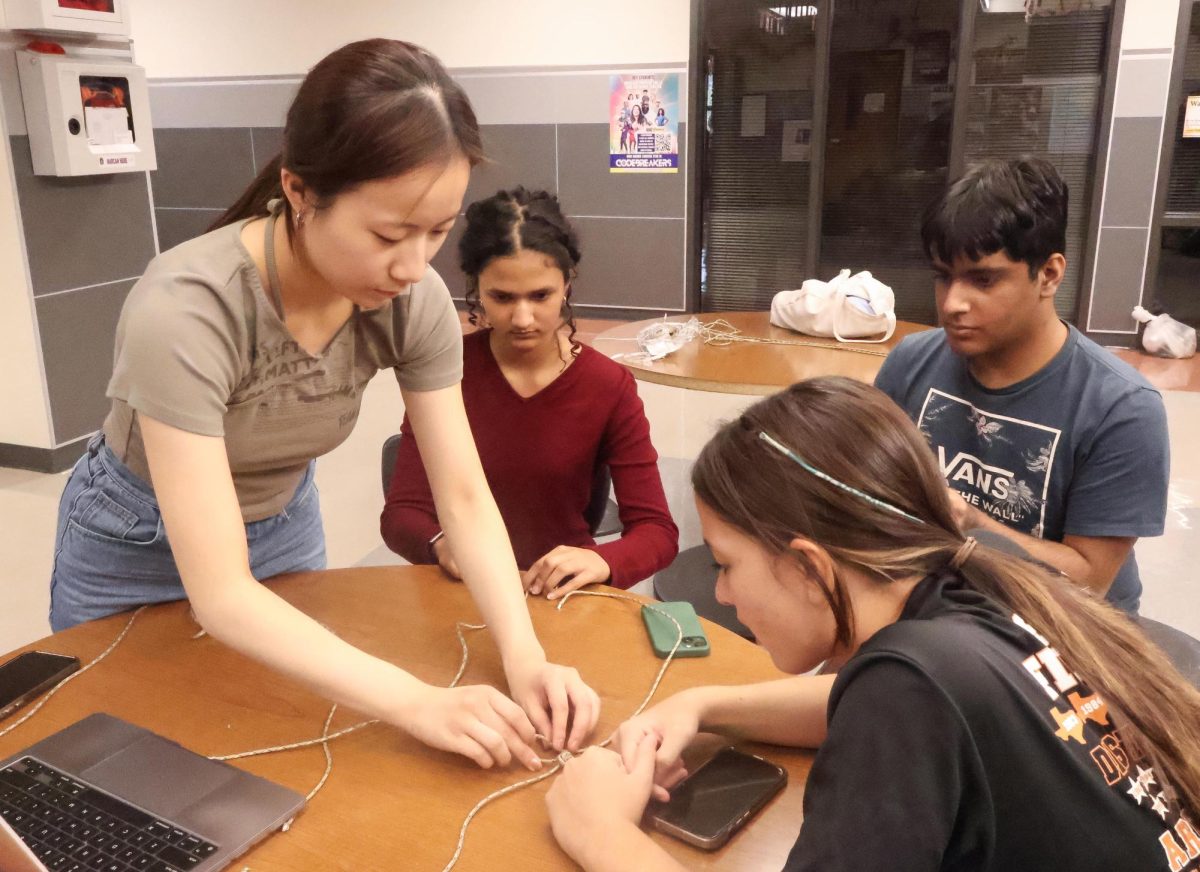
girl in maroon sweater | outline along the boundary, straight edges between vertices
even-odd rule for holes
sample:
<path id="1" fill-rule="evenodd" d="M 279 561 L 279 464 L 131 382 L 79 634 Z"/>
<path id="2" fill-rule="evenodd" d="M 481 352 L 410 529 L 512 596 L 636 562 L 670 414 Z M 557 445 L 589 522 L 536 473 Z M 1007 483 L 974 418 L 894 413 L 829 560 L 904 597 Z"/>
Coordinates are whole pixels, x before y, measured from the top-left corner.
<path id="1" fill-rule="evenodd" d="M 678 551 L 678 531 L 668 511 L 647 421 L 632 378 L 624 368 L 576 340 L 569 298 L 580 257 L 577 238 L 553 195 L 516 188 L 470 205 L 460 246 L 460 264 L 467 278 L 471 324 L 487 328 L 465 337 L 462 387 L 465 407 L 486 476 L 509 533 L 527 590 L 556 598 L 587 583 L 608 583 L 624 589 L 669 565 Z M 460 574 L 442 532 L 416 441 L 405 417 L 402 440 L 381 520 L 381 533 L 389 547 L 413 563 L 436 563 L 454 579 Z M 585 518 L 594 470 L 601 462 L 609 467 L 624 530 L 619 540 L 596 545 Z"/>

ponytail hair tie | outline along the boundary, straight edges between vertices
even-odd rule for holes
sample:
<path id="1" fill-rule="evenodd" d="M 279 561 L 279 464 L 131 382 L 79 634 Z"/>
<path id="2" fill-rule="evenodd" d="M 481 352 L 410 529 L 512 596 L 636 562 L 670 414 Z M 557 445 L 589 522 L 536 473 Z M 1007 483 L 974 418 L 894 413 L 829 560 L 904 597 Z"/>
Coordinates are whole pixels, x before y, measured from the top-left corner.
<path id="1" fill-rule="evenodd" d="M 956 570 L 961 568 L 970 557 L 978 543 L 974 537 L 967 537 L 950 560 L 949 567 Z"/>

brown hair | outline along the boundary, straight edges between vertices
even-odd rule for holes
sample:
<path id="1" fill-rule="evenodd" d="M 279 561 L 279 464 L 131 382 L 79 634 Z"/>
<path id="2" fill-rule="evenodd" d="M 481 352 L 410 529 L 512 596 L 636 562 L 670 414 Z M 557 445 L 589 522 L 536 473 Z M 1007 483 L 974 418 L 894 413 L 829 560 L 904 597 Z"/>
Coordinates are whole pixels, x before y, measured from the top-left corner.
<path id="1" fill-rule="evenodd" d="M 899 408 L 877 389 L 843 377 L 806 380 L 753 405 L 736 421 L 726 424 L 704 448 L 691 474 L 696 493 L 719 517 L 780 555 L 795 554 L 787 545 L 798 535 L 822 546 L 839 566 L 852 567 L 883 583 L 945 569 L 965 540 L 955 525 L 946 485 L 924 438 Z M 1168 774 L 1184 811 L 1200 812 L 1200 694 L 1127 617 L 1065 579 L 1024 560 L 980 545 L 971 552 L 959 571 L 968 585 L 1030 622 L 1056 648 L 1071 671 L 1103 697 L 1121 725 L 1121 736 L 1135 759 L 1148 757 L 1159 773 Z M 837 575 L 829 588 L 810 564 L 803 567 L 820 584 L 834 614 L 840 644 L 851 642 L 852 606 Z M 837 480 L 921 520 L 921 524 L 820 479 L 762 441 L 762 431 L 796 450 L 807 462 Z"/>
<path id="2" fill-rule="evenodd" d="M 428 165 L 442 163 L 459 153 L 474 167 L 484 156 L 477 120 L 467 96 L 432 54 L 410 43 L 385 39 L 370 39 L 349 44 L 324 57 L 304 79 L 287 113 L 281 154 L 266 165 L 242 195 L 209 229 L 215 229 L 249 217 L 267 215 L 269 200 L 283 197 L 280 172 L 285 167 L 300 177 L 316 199 L 317 208 L 326 208 L 339 194 L 365 182 L 397 176 Z M 294 223 L 290 205 L 284 199 L 284 215 L 289 234 Z"/>

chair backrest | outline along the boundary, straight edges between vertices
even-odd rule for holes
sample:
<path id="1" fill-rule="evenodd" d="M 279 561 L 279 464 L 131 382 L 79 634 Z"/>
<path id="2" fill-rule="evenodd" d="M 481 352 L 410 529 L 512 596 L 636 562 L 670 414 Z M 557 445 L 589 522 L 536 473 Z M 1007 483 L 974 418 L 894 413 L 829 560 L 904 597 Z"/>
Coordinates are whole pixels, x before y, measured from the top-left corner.
<path id="1" fill-rule="evenodd" d="M 1144 616 L 1138 615 L 1136 621 L 1151 641 L 1158 645 L 1175 667 L 1196 687 L 1200 690 L 1200 641 L 1177 629 Z"/>
<path id="2" fill-rule="evenodd" d="M 611 476 L 608 466 L 604 464 L 598 464 L 593 473 L 589 501 L 584 513 L 590 533 L 594 536 L 598 533 L 604 521 L 611 485 Z"/>
<path id="3" fill-rule="evenodd" d="M 584 514 L 590 532 L 595 536 L 604 521 L 611 485 L 611 477 L 608 467 L 600 463 L 593 472 L 589 501 Z M 403 436 L 398 433 L 387 438 L 383 444 L 381 455 L 381 481 L 383 493 L 386 497 L 394 471 L 398 452 Z"/>
<path id="4" fill-rule="evenodd" d="M 398 450 L 402 440 L 402 434 L 398 433 L 387 438 L 383 444 L 381 459 L 382 485 L 383 492 L 386 497 L 396 464 Z"/>

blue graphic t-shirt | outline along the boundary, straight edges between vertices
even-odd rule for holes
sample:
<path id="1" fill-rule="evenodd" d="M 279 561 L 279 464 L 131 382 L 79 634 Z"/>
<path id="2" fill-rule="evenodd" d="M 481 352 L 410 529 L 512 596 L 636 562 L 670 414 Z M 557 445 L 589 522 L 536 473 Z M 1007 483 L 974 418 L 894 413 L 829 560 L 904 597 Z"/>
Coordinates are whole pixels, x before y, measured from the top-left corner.
<path id="1" fill-rule="evenodd" d="M 1165 517 L 1170 453 L 1162 395 L 1131 367 L 1069 326 L 1069 335 L 1061 351 L 1041 370 L 1025 380 L 998 390 L 986 389 L 971 376 L 966 360 L 951 351 L 940 328 L 907 337 L 887 358 L 874 383 L 900 405 L 928 439 L 948 484 L 970 503 L 1006 525 L 1028 535 L 1060 542 L 1065 535 L 1096 537 L 1137 537 L 1162 535 Z M 1136 611 L 1142 589 L 1132 551 L 1108 591 L 1108 600 L 1125 610 Z"/>

